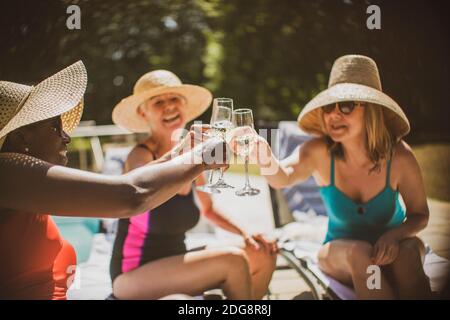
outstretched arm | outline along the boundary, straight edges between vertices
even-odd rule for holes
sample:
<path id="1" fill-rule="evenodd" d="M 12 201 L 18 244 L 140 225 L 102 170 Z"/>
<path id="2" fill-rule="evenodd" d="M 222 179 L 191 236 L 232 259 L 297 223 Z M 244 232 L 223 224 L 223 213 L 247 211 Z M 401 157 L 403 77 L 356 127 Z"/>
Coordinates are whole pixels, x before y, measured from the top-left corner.
<path id="1" fill-rule="evenodd" d="M 139 168 L 121 176 L 108 176 L 54 165 L 25 155 L 8 153 L 0 154 L 0 208 L 24 212 L 47 213 L 70 216 L 105 217 L 126 217 L 143 212 L 159 205 L 177 193 L 179 188 L 199 175 L 203 170 L 218 167 L 224 165 L 212 164 L 207 165 L 202 161 L 203 157 L 222 142 L 216 139 L 211 139 L 191 151 L 166 162 L 149 165 Z"/>
<path id="2" fill-rule="evenodd" d="M 290 156 L 280 161 L 276 158 L 266 141 L 259 143 L 268 145 L 265 148 L 270 156 L 270 160 L 265 162 L 260 162 L 261 173 L 267 180 L 270 185 L 274 188 L 281 188 L 293 185 L 304 181 L 310 177 L 314 169 L 311 156 L 309 154 L 311 147 L 306 143 L 296 148 Z"/>
<path id="3" fill-rule="evenodd" d="M 236 141 L 240 135 L 249 134 L 257 135 L 257 139 L 250 155 L 250 163 L 256 163 L 260 168 L 261 173 L 267 180 L 271 187 L 276 188 L 282 188 L 304 181 L 310 177 L 315 169 L 314 160 L 317 148 L 323 148 L 323 141 L 316 139 L 306 142 L 299 147 L 295 149 L 293 153 L 287 158 L 281 161 L 273 153 L 267 141 L 261 137 L 250 127 L 241 127 L 233 130 L 231 142 L 231 146 L 235 153 L 239 146 Z"/>

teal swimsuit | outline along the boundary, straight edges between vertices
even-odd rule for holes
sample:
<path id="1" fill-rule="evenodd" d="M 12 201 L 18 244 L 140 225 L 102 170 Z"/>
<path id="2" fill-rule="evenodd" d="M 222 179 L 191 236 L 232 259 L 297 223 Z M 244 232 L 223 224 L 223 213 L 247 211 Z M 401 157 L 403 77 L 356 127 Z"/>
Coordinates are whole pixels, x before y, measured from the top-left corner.
<path id="1" fill-rule="evenodd" d="M 320 193 L 326 209 L 329 218 L 327 234 L 324 243 L 334 240 L 341 239 L 348 239 L 363 240 L 368 242 L 374 244 L 381 235 L 387 230 L 402 224 L 405 218 L 405 212 L 400 203 L 398 191 L 393 190 L 390 185 L 390 174 L 391 160 L 388 161 L 387 166 L 386 184 L 384 189 L 368 202 L 360 204 L 355 202 L 336 187 L 334 181 L 334 157 L 332 154 L 331 159 L 330 185 L 320 188 Z"/>

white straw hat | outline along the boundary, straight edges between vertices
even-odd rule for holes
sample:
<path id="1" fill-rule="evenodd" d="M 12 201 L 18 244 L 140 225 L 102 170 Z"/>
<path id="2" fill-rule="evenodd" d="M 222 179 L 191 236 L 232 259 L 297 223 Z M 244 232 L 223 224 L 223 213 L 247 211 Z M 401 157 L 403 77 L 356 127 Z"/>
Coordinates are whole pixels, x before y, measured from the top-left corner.
<path id="1" fill-rule="evenodd" d="M 345 101 L 355 101 L 366 102 L 382 106 L 386 125 L 389 131 L 398 139 L 406 135 L 410 130 L 410 125 L 406 116 L 398 104 L 390 97 L 382 92 L 380 77 L 375 61 L 368 57 L 360 55 L 346 55 L 339 58 L 334 62 L 330 75 L 328 89 L 321 92 L 310 101 L 302 110 L 298 118 L 298 122 L 301 129 L 309 133 L 319 135 L 324 135 L 323 129 L 321 125 L 319 109 L 327 105 Z"/>
<path id="2" fill-rule="evenodd" d="M 112 119 L 114 123 L 121 127 L 129 130 L 133 132 L 147 132 L 151 129 L 145 119 L 138 114 L 137 109 L 142 103 L 155 96 L 166 93 L 176 93 L 181 95 L 185 98 L 187 102 L 183 112 L 184 118 L 187 122 L 201 115 L 209 106 L 212 100 L 212 95 L 210 91 L 205 88 L 199 86 L 187 84 L 183 84 L 175 74 L 166 70 L 156 70 L 145 74 L 136 82 L 132 95 L 124 99 L 114 107 L 112 114 Z"/>
<path id="3" fill-rule="evenodd" d="M 5 81 L 0 81 L 0 149 L 7 135 L 7 134 L 18 128 L 37 122 L 55 117 L 61 115 L 64 132 L 71 133 L 76 127 L 81 119 L 83 108 L 83 97 L 87 83 L 87 73 L 84 65 L 81 60 L 66 68 L 44 80 L 35 86 L 31 86 Z"/>

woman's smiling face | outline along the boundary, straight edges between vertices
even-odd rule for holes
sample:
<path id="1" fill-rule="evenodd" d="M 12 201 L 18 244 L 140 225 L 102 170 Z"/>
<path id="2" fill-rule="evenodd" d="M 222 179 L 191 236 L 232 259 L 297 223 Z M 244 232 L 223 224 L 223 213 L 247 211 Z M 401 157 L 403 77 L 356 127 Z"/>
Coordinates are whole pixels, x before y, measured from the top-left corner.
<path id="1" fill-rule="evenodd" d="M 333 107 L 328 107 L 327 106 L 328 110 L 324 109 L 323 114 L 323 118 L 325 126 L 326 131 L 333 141 L 338 142 L 342 142 L 346 140 L 358 137 L 365 133 L 364 114 L 364 104 L 356 103 L 356 104 L 352 111 L 348 114 L 343 113 L 336 102 Z"/>
<path id="2" fill-rule="evenodd" d="M 186 106 L 186 99 L 181 95 L 173 93 L 166 93 L 151 98 L 145 103 L 138 108 L 138 113 L 143 117 L 144 117 L 151 127 L 152 131 L 164 132 L 170 135 L 175 129 L 184 128 L 186 122 L 182 110 L 184 110 Z"/>

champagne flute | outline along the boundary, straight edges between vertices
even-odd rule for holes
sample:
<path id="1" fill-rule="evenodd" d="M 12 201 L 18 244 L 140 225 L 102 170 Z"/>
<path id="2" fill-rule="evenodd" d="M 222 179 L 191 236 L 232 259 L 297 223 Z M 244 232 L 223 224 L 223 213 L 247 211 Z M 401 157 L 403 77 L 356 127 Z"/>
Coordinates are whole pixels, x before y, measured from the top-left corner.
<path id="1" fill-rule="evenodd" d="M 231 119 L 232 117 L 233 104 L 233 100 L 228 98 L 215 98 L 213 104 L 213 110 L 211 120 L 210 122 L 212 130 L 210 130 L 206 135 L 219 137 L 225 141 L 226 134 L 233 126 Z M 209 177 L 207 185 L 197 187 L 198 190 L 209 193 L 220 193 L 219 188 L 235 188 L 224 181 L 223 174 L 223 170 L 221 167 L 220 171 L 220 175 L 219 179 L 216 183 L 212 184 L 213 175 L 213 171 L 211 171 Z"/>
<path id="2" fill-rule="evenodd" d="M 214 120 L 211 124 L 215 134 L 215 136 L 222 138 L 225 142 L 227 133 L 233 128 L 232 118 L 233 106 L 233 100 L 229 98 L 215 98 L 214 101 L 213 107 L 216 106 L 216 115 Z M 212 186 L 215 188 L 235 188 L 224 181 L 224 169 L 220 167 L 220 175 L 218 181 Z"/>
<path id="3" fill-rule="evenodd" d="M 245 158 L 245 184 L 243 188 L 239 190 L 237 190 L 235 194 L 238 196 L 244 196 L 248 195 L 252 196 L 260 193 L 260 190 L 255 188 L 251 187 L 249 180 L 248 168 L 249 160 L 249 156 L 256 142 L 256 138 L 255 134 L 250 132 L 251 133 L 245 133 L 241 135 L 236 137 L 237 148 L 236 153 L 240 156 Z M 233 112 L 233 122 L 235 127 L 248 127 L 252 129 L 254 128 L 253 114 L 251 109 L 238 109 Z"/>

